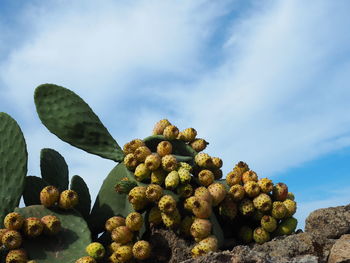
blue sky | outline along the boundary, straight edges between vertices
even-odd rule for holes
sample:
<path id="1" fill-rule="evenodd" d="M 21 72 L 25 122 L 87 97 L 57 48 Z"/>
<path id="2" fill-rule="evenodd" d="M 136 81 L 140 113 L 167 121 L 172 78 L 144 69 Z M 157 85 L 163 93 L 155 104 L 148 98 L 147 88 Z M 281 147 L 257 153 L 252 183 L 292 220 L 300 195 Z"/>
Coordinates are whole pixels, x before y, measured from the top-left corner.
<path id="1" fill-rule="evenodd" d="M 43 83 L 54 83 L 72 89 L 88 102 L 120 145 L 134 138 L 142 138 L 150 135 L 154 122 L 166 117 L 181 129 L 195 127 L 200 135 L 210 142 L 207 152 L 224 160 L 224 173 L 229 172 L 237 161 L 244 160 L 262 177 L 270 177 L 276 182 L 285 182 L 296 195 L 299 209 L 297 215 L 301 228 L 306 215 L 316 208 L 350 203 L 350 109 L 350 32 L 349 1 L 304 1 L 300 0 L 272 1 L 208 1 L 204 0 L 184 1 L 153 0 L 119 1 L 37 1 L 22 1 L 0 0 L 0 110 L 11 114 L 21 125 L 27 141 L 29 153 L 29 175 L 39 175 L 39 152 L 42 147 L 56 148 L 65 158 L 70 168 L 70 175 L 79 174 L 85 178 L 94 198 L 107 172 L 114 166 L 113 162 L 83 152 L 60 141 L 46 130 L 36 115 L 32 96 L 35 87 Z"/>

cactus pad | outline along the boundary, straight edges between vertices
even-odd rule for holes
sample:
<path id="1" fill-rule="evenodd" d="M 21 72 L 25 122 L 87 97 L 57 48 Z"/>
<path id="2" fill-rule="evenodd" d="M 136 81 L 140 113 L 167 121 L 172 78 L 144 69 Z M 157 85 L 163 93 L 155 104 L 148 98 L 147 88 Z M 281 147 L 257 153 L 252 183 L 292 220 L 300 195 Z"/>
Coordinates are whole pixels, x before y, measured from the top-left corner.
<path id="1" fill-rule="evenodd" d="M 37 205 L 41 204 L 40 197 L 40 193 L 43 188 L 49 185 L 46 181 L 38 177 L 34 176 L 28 176 L 26 177 L 25 178 L 25 185 L 23 193 L 23 197 L 25 205 L 28 206 L 33 205 Z"/>
<path id="2" fill-rule="evenodd" d="M 75 209 L 79 211 L 85 219 L 87 219 L 89 215 L 91 206 L 91 199 L 88 187 L 82 177 L 81 177 L 77 175 L 73 176 L 71 180 L 70 189 L 76 191 L 79 197 L 79 202 Z"/>

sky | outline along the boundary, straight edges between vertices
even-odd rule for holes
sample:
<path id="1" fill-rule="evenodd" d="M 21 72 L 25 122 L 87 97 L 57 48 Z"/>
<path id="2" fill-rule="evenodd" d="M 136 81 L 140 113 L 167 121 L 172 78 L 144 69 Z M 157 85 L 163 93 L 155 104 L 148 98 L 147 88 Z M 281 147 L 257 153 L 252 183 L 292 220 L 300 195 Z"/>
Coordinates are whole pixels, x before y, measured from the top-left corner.
<path id="1" fill-rule="evenodd" d="M 305 219 L 310 212 L 318 208 L 350 204 L 350 176 L 350 32 L 349 1 L 303 0 L 270 1 L 246 0 L 193 1 L 143 0 L 127 1 L 123 0 L 87 1 L 47 0 L 0 0 L 0 111 L 6 112 L 16 119 L 24 132 L 29 154 L 29 175 L 40 175 L 40 148 L 53 148 L 64 156 L 69 166 L 70 176 L 78 174 L 86 180 L 94 200 L 105 176 L 115 166 L 114 162 L 86 153 L 59 140 L 42 125 L 36 113 L 33 96 L 36 86 L 45 83 L 53 83 L 71 89 L 87 102 L 121 146 L 130 140 L 150 136 L 154 123 L 166 117 L 181 130 L 193 126 L 200 136 L 211 143 L 204 152 L 223 158 L 225 175 L 242 159 L 261 177 L 271 178 L 275 182 L 284 182 L 295 195 L 298 206 L 299 227 L 303 228 Z"/>

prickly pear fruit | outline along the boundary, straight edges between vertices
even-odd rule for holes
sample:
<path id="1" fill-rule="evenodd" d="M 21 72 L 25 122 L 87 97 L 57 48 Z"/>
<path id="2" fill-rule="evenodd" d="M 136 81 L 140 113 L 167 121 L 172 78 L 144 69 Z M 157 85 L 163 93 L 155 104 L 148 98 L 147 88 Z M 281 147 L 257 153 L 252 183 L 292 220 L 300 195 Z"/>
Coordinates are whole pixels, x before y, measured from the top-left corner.
<path id="1" fill-rule="evenodd" d="M 170 172 L 176 170 L 177 168 L 178 163 L 174 155 L 169 154 L 162 157 L 161 161 L 162 165 L 162 167 L 165 171 Z"/>
<path id="2" fill-rule="evenodd" d="M 273 188 L 273 199 L 277 201 L 283 201 L 287 198 L 288 192 L 288 188 L 286 184 L 282 183 L 277 183 Z"/>
<path id="3" fill-rule="evenodd" d="M 212 157 L 212 162 L 214 167 L 218 169 L 220 169 L 222 167 L 223 163 L 222 159 L 218 157 Z"/>
<path id="4" fill-rule="evenodd" d="M 244 185 L 244 189 L 247 195 L 252 198 L 258 196 L 260 192 L 260 188 L 257 182 L 253 181 L 247 181 Z"/>
<path id="5" fill-rule="evenodd" d="M 146 146 L 141 146 L 137 148 L 134 153 L 135 156 L 139 163 L 140 162 L 144 162 L 147 156 L 149 156 L 151 154 L 151 150 Z"/>
<path id="6" fill-rule="evenodd" d="M 261 193 L 253 199 L 253 203 L 255 208 L 261 211 L 266 212 L 270 210 L 272 206 L 272 201 L 269 195 L 265 194 L 266 193 Z"/>
<path id="7" fill-rule="evenodd" d="M 154 171 L 160 167 L 161 163 L 161 158 L 158 154 L 154 153 L 152 154 L 147 156 L 145 160 L 145 165 L 150 171 Z"/>
<path id="8" fill-rule="evenodd" d="M 179 165 L 179 169 L 182 168 L 183 168 L 189 171 L 190 173 L 192 170 L 192 166 L 189 164 L 185 162 L 179 162 L 178 165 Z"/>
<path id="9" fill-rule="evenodd" d="M 133 246 L 132 251 L 134 258 L 138 259 L 139 260 L 144 260 L 150 257 L 151 253 L 151 246 L 149 242 L 144 240 L 139 240 L 141 241 L 137 241 Z"/>
<path id="10" fill-rule="evenodd" d="M 259 180 L 258 179 L 258 184 L 261 190 L 261 192 L 266 193 L 270 193 L 273 189 L 273 185 L 272 180 L 271 180 L 267 178 L 263 178 Z"/>
<path id="11" fill-rule="evenodd" d="M 42 205 L 46 207 L 52 207 L 57 202 L 58 202 L 60 195 L 59 190 L 54 186 L 51 185 L 49 186 L 44 187 L 40 193 L 40 200 Z"/>
<path id="12" fill-rule="evenodd" d="M 209 184 L 208 189 L 213 199 L 213 203 L 212 201 L 213 206 L 217 206 L 219 203 L 223 201 L 227 193 L 224 185 L 220 183 L 214 183 L 210 185 Z"/>
<path id="13" fill-rule="evenodd" d="M 78 194 L 73 190 L 65 190 L 60 194 L 59 201 L 59 207 L 66 210 L 74 208 L 78 203 L 79 201 Z"/>
<path id="14" fill-rule="evenodd" d="M 293 193 L 292 192 L 288 192 L 287 197 L 287 199 L 289 199 L 293 201 L 295 200 L 295 197 Z"/>
<path id="15" fill-rule="evenodd" d="M 191 235 L 195 238 L 202 239 L 203 239 L 209 236 L 211 232 L 212 228 L 212 224 L 211 223 L 208 219 L 204 219 L 196 218 L 192 224 L 190 230 Z"/>
<path id="16" fill-rule="evenodd" d="M 106 231 L 111 232 L 117 227 L 120 226 L 125 226 L 125 218 L 124 218 L 120 216 L 113 216 L 106 221 L 105 226 Z"/>
<path id="17" fill-rule="evenodd" d="M 245 195 L 245 191 L 243 186 L 238 184 L 236 184 L 231 186 L 229 191 L 229 195 L 232 196 L 233 200 L 238 201 L 242 200 L 243 199 Z"/>
<path id="18" fill-rule="evenodd" d="M 164 129 L 163 134 L 164 138 L 168 140 L 172 140 L 176 139 L 179 133 L 179 129 L 175 126 L 174 125 L 170 125 L 168 126 Z"/>
<path id="19" fill-rule="evenodd" d="M 149 201 L 153 202 L 157 202 L 163 195 L 163 189 L 160 185 L 156 184 L 149 184 L 146 189 L 146 197 Z"/>
<path id="20" fill-rule="evenodd" d="M 233 169 L 233 171 L 234 171 L 241 175 L 247 171 L 249 171 L 249 167 L 248 164 L 242 161 L 239 161 L 235 166 Z"/>
<path id="21" fill-rule="evenodd" d="M 243 184 L 245 184 L 249 181 L 252 181 L 256 182 L 258 181 L 258 177 L 256 173 L 254 171 L 250 170 L 245 172 L 242 174 L 242 180 Z"/>
<path id="22" fill-rule="evenodd" d="M 179 185 L 180 181 L 179 175 L 177 171 L 172 171 L 166 176 L 165 181 L 165 185 L 167 189 L 174 189 Z"/>
<path id="23" fill-rule="evenodd" d="M 158 169 L 154 171 L 152 171 L 151 176 L 151 183 L 154 184 L 162 185 L 163 184 L 165 180 L 166 174 L 164 170 L 160 168 L 161 169 Z"/>
<path id="24" fill-rule="evenodd" d="M 179 139 L 186 142 L 190 142 L 194 140 L 195 140 L 195 139 L 197 135 L 197 131 L 193 128 L 186 128 L 185 130 L 181 131 L 178 135 L 178 139 Z"/>
<path id="25" fill-rule="evenodd" d="M 126 155 L 130 153 L 134 153 L 136 149 L 140 147 L 145 145 L 145 143 L 140 139 L 135 139 L 129 142 L 124 145 L 123 150 Z"/>
<path id="26" fill-rule="evenodd" d="M 136 168 L 134 174 L 137 181 L 142 182 L 143 182 L 150 179 L 151 172 L 145 164 L 146 163 L 140 163 Z"/>
<path id="27" fill-rule="evenodd" d="M 177 190 L 177 194 L 182 198 L 186 198 L 190 197 L 193 193 L 193 187 L 189 184 L 181 184 L 183 185 L 178 186 L 176 190 Z"/>
<path id="28" fill-rule="evenodd" d="M 192 202 L 192 211 L 194 215 L 198 218 L 200 218 L 204 219 L 209 218 L 212 212 L 212 207 L 210 203 L 204 200 L 198 198 Z"/>
<path id="29" fill-rule="evenodd" d="M 202 186 L 198 187 L 195 190 L 194 196 L 198 198 L 206 201 L 211 204 L 212 204 L 213 200 L 213 198 L 210 193 L 208 189 L 206 187 Z"/>
<path id="30" fill-rule="evenodd" d="M 181 222 L 181 216 L 177 208 L 171 213 L 167 213 L 161 212 L 161 214 L 162 220 L 165 226 L 169 228 L 175 228 L 179 226 Z"/>
<path id="31" fill-rule="evenodd" d="M 194 196 L 189 196 L 191 197 L 186 198 L 184 202 L 184 208 L 188 211 L 192 212 L 193 206 L 193 202 L 198 198 Z"/>
<path id="32" fill-rule="evenodd" d="M 0 248 L 2 245 L 2 238 L 4 234 L 9 230 L 7 229 L 0 229 Z"/>
<path id="33" fill-rule="evenodd" d="M 5 232 L 2 237 L 2 244 L 8 249 L 16 249 L 20 247 L 22 243 L 22 237 L 20 233 L 18 231 L 14 230 L 9 230 Z"/>
<path id="34" fill-rule="evenodd" d="M 248 226 L 241 226 L 238 232 L 238 236 L 241 241 L 246 244 L 252 242 L 253 238 L 253 230 Z"/>
<path id="35" fill-rule="evenodd" d="M 195 157 L 195 162 L 199 167 L 204 168 L 211 168 L 213 165 L 212 160 L 209 154 L 203 153 L 198 153 Z"/>
<path id="36" fill-rule="evenodd" d="M 127 245 L 120 246 L 114 253 L 117 260 L 122 263 L 127 262 L 132 259 L 133 255 L 132 250 L 132 246 L 131 244 L 127 244 Z"/>
<path id="37" fill-rule="evenodd" d="M 116 242 L 113 242 L 109 244 L 108 249 L 108 254 L 110 255 L 114 253 L 117 249 L 118 248 L 122 245 L 121 244 Z"/>
<path id="38" fill-rule="evenodd" d="M 132 232 L 128 227 L 124 226 L 120 226 L 112 230 L 111 236 L 112 240 L 118 243 L 125 244 L 131 241 L 133 237 L 133 233 Z"/>
<path id="39" fill-rule="evenodd" d="M 191 235 L 190 230 L 192 223 L 193 225 L 194 217 L 192 216 L 185 216 L 181 222 L 180 225 L 180 234 L 185 237 L 190 237 Z"/>
<path id="40" fill-rule="evenodd" d="M 153 129 L 153 134 L 156 135 L 162 135 L 164 131 L 164 129 L 168 126 L 172 124 L 166 119 L 161 119 L 163 120 L 158 121 L 155 125 Z"/>
<path id="41" fill-rule="evenodd" d="M 261 244 L 262 244 L 270 240 L 270 236 L 269 232 L 268 232 L 264 229 L 260 227 L 259 227 L 255 229 L 253 233 L 253 238 L 256 243 Z"/>
<path id="42" fill-rule="evenodd" d="M 170 155 L 172 152 L 172 144 L 168 141 L 164 141 L 160 142 L 157 146 L 157 152 L 160 157 L 162 157 L 166 155 Z"/>
<path id="43" fill-rule="evenodd" d="M 158 225 L 163 222 L 162 221 L 161 212 L 158 207 L 152 207 L 150 211 L 148 216 L 148 220 L 149 224 L 154 225 Z"/>
<path id="44" fill-rule="evenodd" d="M 43 229 L 43 233 L 47 235 L 56 235 L 61 229 L 61 223 L 59 219 L 56 216 L 52 215 L 48 215 L 41 218 L 41 220 L 44 228 Z"/>
<path id="45" fill-rule="evenodd" d="M 27 254 L 25 250 L 21 249 L 16 249 L 14 250 L 10 250 L 6 257 L 6 263 L 26 263 L 27 261 Z"/>
<path id="46" fill-rule="evenodd" d="M 158 206 L 161 212 L 168 214 L 169 214 L 173 213 L 176 209 L 176 200 L 170 195 L 165 195 L 163 196 L 162 196 L 158 203 Z"/>
<path id="47" fill-rule="evenodd" d="M 7 214 L 4 219 L 4 225 L 6 229 L 13 230 L 20 230 L 23 224 L 24 220 L 23 216 L 21 214 L 14 212 Z"/>
<path id="48" fill-rule="evenodd" d="M 230 195 L 226 195 L 225 199 L 220 203 L 219 208 L 219 214 L 224 217 L 229 219 L 232 220 L 236 217 L 238 209 L 237 206 L 237 204 Z"/>
<path id="49" fill-rule="evenodd" d="M 283 203 L 287 210 L 285 217 L 290 217 L 295 214 L 297 208 L 296 203 L 295 201 L 288 199 L 286 199 Z"/>
<path id="50" fill-rule="evenodd" d="M 198 243 L 201 247 L 206 253 L 210 252 L 214 252 L 218 250 L 218 242 L 217 238 L 213 235 L 209 236 L 210 237 L 205 238 Z"/>
<path id="51" fill-rule="evenodd" d="M 277 227 L 277 222 L 275 218 L 271 216 L 267 215 L 266 215 L 261 218 L 261 227 L 267 231 L 270 232 L 274 232 Z"/>
<path id="52" fill-rule="evenodd" d="M 126 218 L 125 222 L 127 227 L 132 231 L 138 231 L 142 228 L 143 222 L 143 218 L 141 214 L 137 212 L 131 212 Z"/>
<path id="53" fill-rule="evenodd" d="M 30 218 L 26 218 L 23 224 L 22 230 L 25 235 L 32 238 L 35 237 L 39 236 L 43 232 L 44 226 L 40 219 L 35 217 L 28 217 Z"/>
<path id="54" fill-rule="evenodd" d="M 226 181 L 229 186 L 231 186 L 236 185 L 241 183 L 242 179 L 242 175 L 236 171 L 231 171 L 227 174 L 226 179 Z"/>
<path id="55" fill-rule="evenodd" d="M 199 171 L 198 177 L 200 184 L 204 186 L 208 186 L 214 182 L 214 175 L 212 171 L 206 169 Z"/>
<path id="56" fill-rule="evenodd" d="M 144 208 L 147 204 L 146 191 L 146 187 L 142 186 L 138 186 L 136 187 L 135 187 L 129 192 L 128 197 L 129 202 L 131 203 L 135 210 L 140 210 Z"/>
<path id="57" fill-rule="evenodd" d="M 195 139 L 192 143 L 191 141 L 190 145 L 196 152 L 200 152 L 204 150 L 209 143 L 207 142 L 203 139 L 197 138 L 199 139 Z"/>
<path id="58" fill-rule="evenodd" d="M 93 257 L 89 256 L 85 256 L 83 257 L 82 257 L 75 261 L 77 262 L 74 263 L 96 263 L 96 261 Z"/>
<path id="59" fill-rule="evenodd" d="M 249 199 L 245 198 L 239 204 L 239 210 L 243 216 L 248 216 L 252 215 L 255 209 L 254 206 L 253 202 Z"/>
<path id="60" fill-rule="evenodd" d="M 128 169 L 133 171 L 137 166 L 139 163 L 134 154 L 132 153 L 127 154 L 124 158 L 124 161 L 123 161 L 125 165 Z"/>
<path id="61" fill-rule="evenodd" d="M 279 224 L 277 228 L 273 234 L 275 236 L 285 235 L 289 235 L 293 233 L 295 231 L 297 224 L 297 219 L 293 218 L 295 217 L 292 217 L 285 219 Z"/>
<path id="62" fill-rule="evenodd" d="M 273 201 L 271 215 L 276 219 L 280 219 L 284 218 L 287 213 L 287 209 L 283 203 L 284 202 L 276 201 L 274 203 Z"/>
<path id="63" fill-rule="evenodd" d="M 215 180 L 218 180 L 222 178 L 223 177 L 223 173 L 221 169 L 214 169 L 213 172 Z"/>
<path id="64" fill-rule="evenodd" d="M 183 167 L 180 167 L 177 172 L 178 172 L 179 178 L 181 183 L 184 184 L 189 183 L 191 180 L 191 175 L 189 170 Z"/>
<path id="65" fill-rule="evenodd" d="M 90 243 L 86 248 L 86 251 L 89 256 L 93 257 L 93 258 L 98 260 L 103 258 L 105 255 L 105 249 L 103 245 L 101 243 L 97 242 L 92 242 L 94 243 Z"/>

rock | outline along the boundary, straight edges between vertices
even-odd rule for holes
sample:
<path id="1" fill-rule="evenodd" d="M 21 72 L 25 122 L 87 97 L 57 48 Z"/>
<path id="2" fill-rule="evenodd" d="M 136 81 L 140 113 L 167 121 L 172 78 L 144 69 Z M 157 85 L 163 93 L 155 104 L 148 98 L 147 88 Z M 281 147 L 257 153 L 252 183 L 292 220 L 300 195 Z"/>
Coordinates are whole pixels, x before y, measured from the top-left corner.
<path id="1" fill-rule="evenodd" d="M 350 234 L 345 234 L 339 239 L 338 239 L 331 249 L 328 261 L 328 263 L 346 263 L 346 262 L 350 263 Z"/>
<path id="2" fill-rule="evenodd" d="M 345 206 L 333 207 L 328 208 L 320 209 L 314 211 L 307 217 L 305 227 L 305 232 L 315 232 L 328 238 L 332 238 L 337 239 L 342 235 L 350 232 L 350 205 Z"/>
<path id="3" fill-rule="evenodd" d="M 182 263 L 224 263 L 231 262 L 232 254 L 231 252 L 227 251 L 220 251 L 220 252 L 213 253 L 215 252 L 211 252 L 203 256 L 197 258 L 191 259 L 181 262 Z"/>

